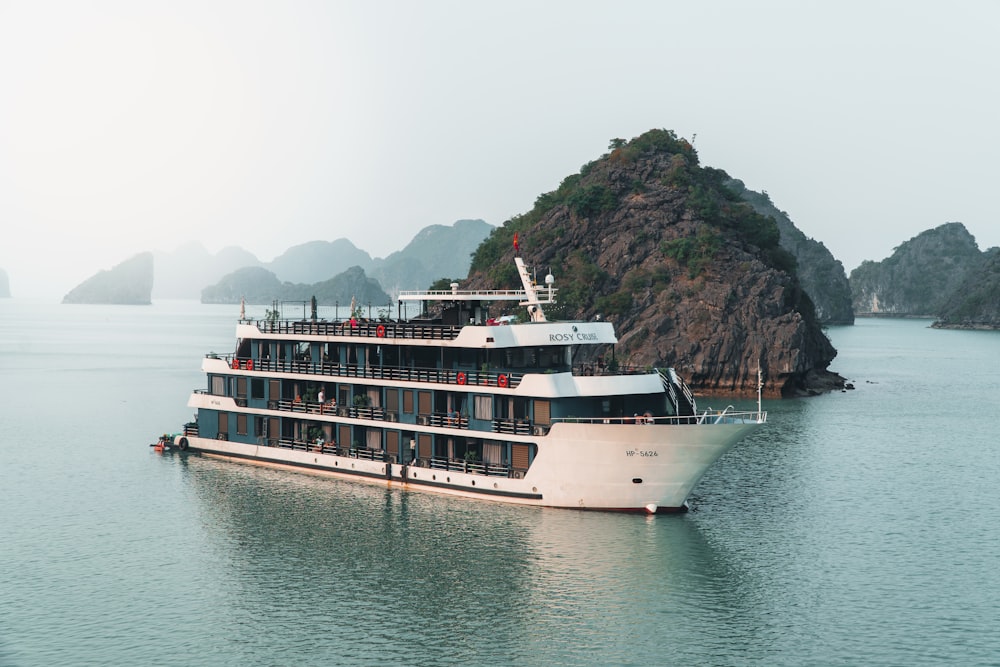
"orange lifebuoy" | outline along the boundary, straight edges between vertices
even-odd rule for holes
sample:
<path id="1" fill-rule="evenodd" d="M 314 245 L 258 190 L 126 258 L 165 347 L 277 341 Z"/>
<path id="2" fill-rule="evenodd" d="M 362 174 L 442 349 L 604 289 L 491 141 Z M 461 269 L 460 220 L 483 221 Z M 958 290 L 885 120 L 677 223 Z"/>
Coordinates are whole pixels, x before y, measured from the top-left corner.
<path id="1" fill-rule="evenodd" d="M 252 371 L 254 368 L 254 363 L 252 359 L 246 361 L 246 370 Z"/>
<path id="2" fill-rule="evenodd" d="M 238 359 L 234 357 L 230 366 L 234 369 L 239 369 L 240 364 Z"/>
<path id="3" fill-rule="evenodd" d="M 508 377 L 504 374 L 499 374 L 497 381 L 499 388 L 506 388 L 508 385 Z"/>
<path id="4" fill-rule="evenodd" d="M 385 337 L 386 331 L 385 326 L 383 325 L 378 325 L 376 329 L 377 338 L 378 337 Z"/>
<path id="5" fill-rule="evenodd" d="M 457 372 L 456 380 L 459 385 L 465 385 L 466 383 L 466 374 L 463 372 L 459 372 L 458 374 Z"/>

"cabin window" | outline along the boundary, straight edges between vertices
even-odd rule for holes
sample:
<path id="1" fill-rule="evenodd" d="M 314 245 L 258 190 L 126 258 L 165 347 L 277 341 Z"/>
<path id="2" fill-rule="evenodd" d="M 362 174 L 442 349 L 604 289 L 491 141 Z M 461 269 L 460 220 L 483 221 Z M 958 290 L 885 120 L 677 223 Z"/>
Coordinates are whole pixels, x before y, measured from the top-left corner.
<path id="1" fill-rule="evenodd" d="M 225 377 L 219 376 L 213 376 L 211 379 L 211 392 L 213 395 L 222 396 L 226 395 L 225 386 Z"/>
<path id="2" fill-rule="evenodd" d="M 227 435 L 229 430 L 229 413 L 225 412 L 218 412 L 218 433 L 220 434 Z"/>
<path id="3" fill-rule="evenodd" d="M 477 395 L 475 398 L 475 418 L 483 420 L 493 420 L 493 409 L 492 396 Z"/>
<path id="4" fill-rule="evenodd" d="M 281 400 L 280 385 L 280 380 L 269 380 L 269 394 L 268 398 L 273 401 Z"/>
<path id="5" fill-rule="evenodd" d="M 241 413 L 237 415 L 237 435 L 247 435 L 247 430 L 248 420 L 246 414 Z"/>
<path id="6" fill-rule="evenodd" d="M 538 424 L 547 425 L 551 424 L 550 401 L 544 400 L 536 400 L 534 403 L 534 421 Z"/>
<path id="7" fill-rule="evenodd" d="M 428 391 L 418 391 L 418 414 L 427 415 L 432 414 L 431 397 L 431 393 Z"/>
<path id="8" fill-rule="evenodd" d="M 498 466 L 503 464 L 503 447 L 500 442 L 490 441 L 485 441 L 482 448 L 483 452 L 483 461 L 485 464 Z"/>
<path id="9" fill-rule="evenodd" d="M 237 398 L 246 398 L 247 392 L 247 378 L 242 376 L 237 378 L 236 387 L 236 394 Z"/>
<path id="10" fill-rule="evenodd" d="M 399 412 L 399 394 L 398 390 L 392 388 L 386 389 L 386 409 L 391 412 Z"/>
<path id="11" fill-rule="evenodd" d="M 422 434 L 418 434 L 418 457 L 424 459 L 430 459 L 432 456 L 432 438 L 430 434 L 420 433 Z"/>
<path id="12" fill-rule="evenodd" d="M 386 431 L 386 450 L 389 455 L 399 461 L 399 431 Z"/>
<path id="13" fill-rule="evenodd" d="M 366 442 L 368 450 L 381 450 L 382 446 L 381 429 L 368 429 L 366 436 Z"/>
<path id="14" fill-rule="evenodd" d="M 527 470 L 530 464 L 530 445 L 519 443 L 513 443 L 511 447 L 512 463 L 513 468 L 521 470 Z"/>
<path id="15" fill-rule="evenodd" d="M 265 399 L 265 380 L 262 378 L 253 378 L 251 381 L 251 394 L 250 398 L 261 399 Z"/>
<path id="16" fill-rule="evenodd" d="M 405 413 L 412 414 L 414 411 L 414 399 L 412 390 L 403 390 L 403 412 Z"/>

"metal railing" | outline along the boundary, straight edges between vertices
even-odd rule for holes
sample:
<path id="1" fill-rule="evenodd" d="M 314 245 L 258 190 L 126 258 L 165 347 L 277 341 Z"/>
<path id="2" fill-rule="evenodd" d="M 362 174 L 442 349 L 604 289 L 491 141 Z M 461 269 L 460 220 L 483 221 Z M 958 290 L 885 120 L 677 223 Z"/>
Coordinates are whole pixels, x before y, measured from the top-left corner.
<path id="1" fill-rule="evenodd" d="M 533 426 L 531 421 L 527 420 L 513 419 L 494 419 L 492 423 L 492 430 L 496 433 L 523 435 L 531 435 Z"/>
<path id="2" fill-rule="evenodd" d="M 268 409 L 294 413 L 317 415 L 325 415 L 349 418 L 389 422 L 399 422 L 399 413 L 395 411 L 390 411 L 382 407 L 354 406 L 338 406 L 329 403 L 325 405 L 313 402 L 288 400 L 270 401 Z M 459 429 L 469 429 L 470 425 L 468 416 L 445 412 L 435 412 L 428 414 L 416 413 L 416 420 L 417 425 Z"/>
<path id="3" fill-rule="evenodd" d="M 766 422 L 767 413 L 754 411 L 735 411 L 730 407 L 723 410 L 705 410 L 699 414 L 688 416 L 665 416 L 635 415 L 631 417 L 615 417 L 581 418 L 576 417 L 552 418 L 552 422 L 597 424 L 684 425 L 702 425 L 707 423 L 716 424 L 739 424 L 762 423 Z"/>
<path id="4" fill-rule="evenodd" d="M 496 477 L 513 477 L 514 470 L 509 466 L 483 463 L 476 461 L 469 461 L 462 459 L 454 459 L 434 457 L 425 461 L 427 467 L 438 470 L 461 472 L 465 473 Z"/>
<path id="5" fill-rule="evenodd" d="M 420 368 L 385 366 L 366 366 L 325 361 L 316 362 L 308 360 L 289 360 L 277 361 L 266 359 L 249 359 L 232 355 L 216 357 L 225 359 L 230 368 L 265 373 L 283 373 L 353 378 L 389 380 L 395 382 L 401 381 L 496 387 L 497 388 L 516 388 L 523 379 L 524 373 L 497 371 L 481 371 L 457 369 Z"/>
<path id="6" fill-rule="evenodd" d="M 305 441 L 289 438 L 281 438 L 279 439 L 269 439 L 263 444 L 267 446 L 293 450 L 328 454 L 352 458 L 385 462 L 389 461 L 388 453 L 384 450 L 376 450 L 359 447 L 340 447 L 333 443 L 326 442 L 322 443 Z"/>
<path id="7" fill-rule="evenodd" d="M 463 327 L 455 325 L 406 323 L 388 320 L 357 319 L 331 322 L 317 321 L 257 320 L 256 325 L 262 333 L 285 335 L 307 335 L 432 340 L 454 340 Z"/>

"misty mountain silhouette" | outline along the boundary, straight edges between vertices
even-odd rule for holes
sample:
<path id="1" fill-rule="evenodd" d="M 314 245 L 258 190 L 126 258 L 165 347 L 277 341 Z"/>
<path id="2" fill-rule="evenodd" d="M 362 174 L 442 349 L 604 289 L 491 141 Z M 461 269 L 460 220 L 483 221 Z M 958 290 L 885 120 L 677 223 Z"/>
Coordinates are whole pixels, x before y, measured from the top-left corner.
<path id="1" fill-rule="evenodd" d="M 421 229 L 405 247 L 383 259 L 374 258 L 345 238 L 329 241 L 317 240 L 291 247 L 271 262 L 262 262 L 250 252 L 238 247 L 227 247 L 212 256 L 199 242 L 187 243 L 170 252 L 155 252 L 155 279 L 152 293 L 155 298 L 200 299 L 204 289 L 216 286 L 236 271 L 251 267 L 264 269 L 273 274 L 277 285 L 284 282 L 302 285 L 324 283 L 354 267 L 359 267 L 366 274 L 375 279 L 384 291 L 393 294 L 402 289 L 420 289 L 440 278 L 465 277 L 474 251 L 493 229 L 491 224 L 478 220 L 457 220 L 453 225 L 432 225 Z M 253 272 L 240 274 L 245 278 L 253 277 L 255 285 L 260 286 L 261 274 Z M 240 289 L 230 278 L 219 293 Z"/>

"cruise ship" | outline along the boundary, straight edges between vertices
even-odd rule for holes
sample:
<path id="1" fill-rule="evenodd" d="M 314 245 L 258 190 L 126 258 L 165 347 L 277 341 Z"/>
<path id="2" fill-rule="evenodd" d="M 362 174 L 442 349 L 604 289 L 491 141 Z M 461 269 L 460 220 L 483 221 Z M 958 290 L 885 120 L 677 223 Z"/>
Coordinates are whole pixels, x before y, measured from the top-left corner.
<path id="1" fill-rule="evenodd" d="M 202 363 L 206 384 L 192 393 L 187 405 L 197 411 L 193 420 L 158 446 L 231 460 L 299 470 L 396 487 L 501 502 L 574 509 L 655 513 L 685 511 L 689 494 L 708 468 L 749 432 L 767 421 L 758 401 L 757 411 L 699 410 L 692 392 L 673 369 L 633 368 L 618 364 L 613 356 L 617 338 L 612 324 L 604 321 L 549 321 L 544 309 L 555 302 L 556 288 L 551 274 L 539 286 L 520 256 L 514 259 L 523 290 L 462 290 L 453 282 L 450 290 L 400 292 L 397 317 L 363 318 L 355 308 L 349 317 L 326 320 L 315 316 L 284 320 L 275 308 L 262 319 L 247 318 L 242 307 L 236 330 L 236 349 L 228 355 L 208 354 Z M 514 308 L 521 316 L 495 316 Z"/>

